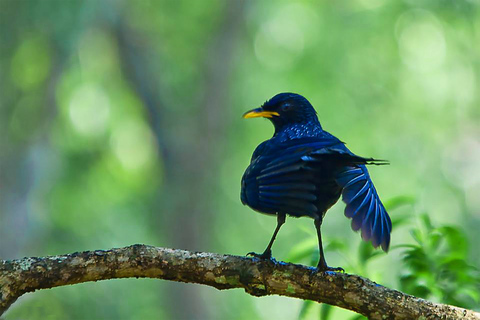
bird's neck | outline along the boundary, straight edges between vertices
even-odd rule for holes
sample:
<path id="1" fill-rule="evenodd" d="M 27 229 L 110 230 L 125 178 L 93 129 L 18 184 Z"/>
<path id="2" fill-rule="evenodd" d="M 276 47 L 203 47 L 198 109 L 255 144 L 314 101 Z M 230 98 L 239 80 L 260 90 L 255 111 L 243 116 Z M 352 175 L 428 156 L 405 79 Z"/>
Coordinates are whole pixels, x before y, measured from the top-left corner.
<path id="1" fill-rule="evenodd" d="M 274 138 L 279 138 L 282 140 L 287 140 L 306 137 L 312 137 L 316 136 L 323 131 L 323 130 L 318 120 L 315 119 L 315 121 L 312 120 L 307 122 L 291 123 L 278 126 L 276 124 L 275 129 Z"/>

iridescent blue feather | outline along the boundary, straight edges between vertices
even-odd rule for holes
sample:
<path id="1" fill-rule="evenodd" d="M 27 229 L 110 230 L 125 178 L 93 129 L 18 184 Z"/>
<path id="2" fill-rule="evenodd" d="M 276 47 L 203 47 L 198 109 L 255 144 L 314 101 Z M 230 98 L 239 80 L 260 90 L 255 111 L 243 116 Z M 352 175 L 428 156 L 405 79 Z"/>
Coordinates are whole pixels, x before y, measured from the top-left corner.
<path id="1" fill-rule="evenodd" d="M 343 188 L 342 195 L 342 199 L 347 205 L 345 211 L 345 215 L 352 220 L 352 229 L 356 231 L 361 229 L 362 238 L 367 241 L 371 240 L 374 247 L 381 246 L 384 251 L 388 251 L 392 226 L 391 220 L 384 207 L 370 178 L 367 168 L 362 164 L 357 166 L 348 166 L 341 170 L 337 175 L 336 181 Z"/>

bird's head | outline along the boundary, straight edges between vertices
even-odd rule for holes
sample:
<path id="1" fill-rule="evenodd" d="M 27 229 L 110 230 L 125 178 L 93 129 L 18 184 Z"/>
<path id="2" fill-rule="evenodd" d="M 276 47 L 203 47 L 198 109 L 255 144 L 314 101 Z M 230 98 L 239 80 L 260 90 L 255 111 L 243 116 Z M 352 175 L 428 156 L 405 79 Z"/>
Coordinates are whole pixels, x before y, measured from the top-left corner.
<path id="1" fill-rule="evenodd" d="M 293 124 L 302 124 L 306 123 L 319 124 L 315 109 L 313 107 L 308 100 L 299 94 L 291 93 L 280 93 L 264 103 L 261 107 L 249 111 L 244 114 L 242 118 L 252 118 L 261 117 L 268 118 L 274 125 L 277 132 L 281 130 L 284 127 Z"/>

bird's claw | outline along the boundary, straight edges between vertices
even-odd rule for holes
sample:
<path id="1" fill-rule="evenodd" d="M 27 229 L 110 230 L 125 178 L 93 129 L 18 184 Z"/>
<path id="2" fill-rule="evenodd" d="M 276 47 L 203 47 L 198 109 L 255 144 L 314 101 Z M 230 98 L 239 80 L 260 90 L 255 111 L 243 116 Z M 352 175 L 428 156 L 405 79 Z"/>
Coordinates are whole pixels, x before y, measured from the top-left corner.
<path id="1" fill-rule="evenodd" d="M 316 271 L 317 272 L 324 272 L 322 273 L 331 272 L 336 272 L 345 273 L 345 270 L 343 268 L 339 267 L 330 267 L 326 265 L 327 266 L 317 266 Z"/>
<path id="2" fill-rule="evenodd" d="M 271 260 L 272 258 L 271 252 L 264 252 L 261 254 L 259 254 L 254 252 L 250 252 L 246 254 L 248 255 L 246 256 L 250 256 L 255 257 L 262 260 Z"/>
<path id="3" fill-rule="evenodd" d="M 345 273 L 345 270 L 343 268 L 339 267 L 326 267 L 328 268 L 324 271 L 338 272 L 343 273 Z"/>

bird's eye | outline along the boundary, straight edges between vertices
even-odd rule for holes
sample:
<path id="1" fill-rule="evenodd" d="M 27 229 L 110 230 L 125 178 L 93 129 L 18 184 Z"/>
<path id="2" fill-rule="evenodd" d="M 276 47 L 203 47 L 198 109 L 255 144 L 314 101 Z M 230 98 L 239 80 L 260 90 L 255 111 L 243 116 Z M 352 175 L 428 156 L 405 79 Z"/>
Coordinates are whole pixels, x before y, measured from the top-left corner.
<path id="1" fill-rule="evenodd" d="M 289 111 L 292 107 L 293 106 L 289 104 L 285 104 L 281 106 L 281 110 L 284 111 Z"/>

